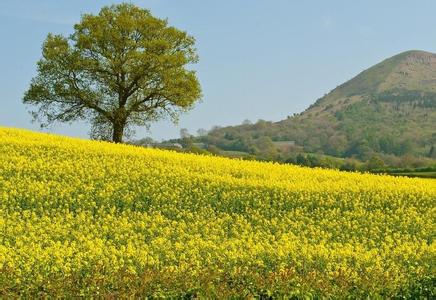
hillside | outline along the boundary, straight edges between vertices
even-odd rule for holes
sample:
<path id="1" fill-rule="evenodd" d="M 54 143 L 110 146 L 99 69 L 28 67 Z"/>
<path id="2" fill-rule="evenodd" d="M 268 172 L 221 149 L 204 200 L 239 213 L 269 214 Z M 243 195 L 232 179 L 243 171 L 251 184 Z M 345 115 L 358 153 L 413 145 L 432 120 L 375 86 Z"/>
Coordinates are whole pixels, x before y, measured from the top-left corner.
<path id="1" fill-rule="evenodd" d="M 436 190 L 436 181 L 342 172 L 260 162 L 251 162 L 70 138 L 0 127 L 0 298 L 7 298 L 217 298 L 378 298 L 432 298 L 434 278 L 432 263 L 436 257 L 433 231 Z"/>
<path id="2" fill-rule="evenodd" d="M 320 153 L 344 158 L 354 157 L 365 162 L 377 153 L 391 160 L 405 155 L 436 158 L 434 147 L 436 143 L 436 54 L 420 51 L 408 51 L 387 59 L 376 65 L 362 72 L 352 79 L 339 86 L 317 101 L 302 113 L 278 122 L 260 121 L 254 124 L 226 127 L 213 130 L 207 135 L 198 139 L 207 144 L 215 146 L 222 150 L 244 151 L 259 157 L 269 157 L 284 160 L 294 152 Z M 291 141 L 295 144 L 286 151 L 273 146 L 279 141 Z M 262 145 L 269 145 L 265 150 Z"/>

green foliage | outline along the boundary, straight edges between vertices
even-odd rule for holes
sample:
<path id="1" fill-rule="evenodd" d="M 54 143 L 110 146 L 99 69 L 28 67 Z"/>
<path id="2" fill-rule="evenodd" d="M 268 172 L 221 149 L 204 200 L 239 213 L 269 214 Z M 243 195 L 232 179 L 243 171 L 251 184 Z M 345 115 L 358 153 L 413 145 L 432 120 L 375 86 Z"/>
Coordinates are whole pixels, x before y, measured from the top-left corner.
<path id="1" fill-rule="evenodd" d="M 275 158 L 277 154 L 277 150 L 272 141 L 270 137 L 264 136 L 256 140 L 255 144 L 257 149 L 258 149 L 256 154 L 257 154 L 262 158 L 267 159 L 271 159 Z"/>
<path id="2" fill-rule="evenodd" d="M 436 158 L 436 149 L 434 145 L 433 144 L 430 148 L 428 156 L 431 158 Z"/>
<path id="3" fill-rule="evenodd" d="M 418 90 L 406 90 L 394 89 L 392 90 L 386 91 L 376 94 L 372 96 L 372 100 L 378 102 L 391 102 L 399 104 L 406 103 L 412 103 L 413 107 L 436 108 L 436 93 L 423 92 Z"/>
<path id="4" fill-rule="evenodd" d="M 57 122 L 69 122 L 77 120 L 89 120 L 93 127 L 91 136 L 95 138 L 110 139 L 120 143 L 127 128 L 133 126 L 146 126 L 152 121 L 168 116 L 175 121 L 179 113 L 190 109 L 201 94 L 200 86 L 194 71 L 186 69 L 188 65 L 197 62 L 198 58 L 194 46 L 194 38 L 186 33 L 168 25 L 167 21 L 153 17 L 149 11 L 126 3 L 102 8 L 98 15 L 84 14 L 80 22 L 74 26 L 74 33 L 67 37 L 49 34 L 43 45 L 42 59 L 38 63 L 38 72 L 24 96 L 24 103 L 37 106 L 38 110 L 34 112 L 34 117 L 45 125 Z"/>
<path id="5" fill-rule="evenodd" d="M 379 169 L 385 167 L 384 161 L 377 155 L 373 155 L 368 161 L 366 164 L 366 168 L 369 170 L 375 169 Z"/>

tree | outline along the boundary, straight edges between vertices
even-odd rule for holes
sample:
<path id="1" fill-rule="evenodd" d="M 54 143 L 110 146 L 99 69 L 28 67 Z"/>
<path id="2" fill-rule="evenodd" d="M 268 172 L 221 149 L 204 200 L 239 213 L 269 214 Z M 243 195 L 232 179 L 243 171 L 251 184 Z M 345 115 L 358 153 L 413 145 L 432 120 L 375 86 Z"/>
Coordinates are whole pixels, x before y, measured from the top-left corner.
<path id="1" fill-rule="evenodd" d="M 270 137 L 266 136 L 261 137 L 255 141 L 255 145 L 258 150 L 258 151 L 257 155 L 264 159 L 268 159 L 270 160 L 274 159 L 277 155 L 277 150 L 275 146 Z"/>
<path id="2" fill-rule="evenodd" d="M 197 131 L 197 136 L 202 137 L 207 135 L 208 133 L 208 131 L 207 130 L 203 128 L 199 128 Z"/>
<path id="3" fill-rule="evenodd" d="M 429 151 L 428 156 L 428 157 L 432 158 L 436 158 L 436 150 L 434 145 L 432 145 Z"/>
<path id="4" fill-rule="evenodd" d="M 183 128 L 181 128 L 180 131 L 180 138 L 183 139 L 190 138 L 191 136 L 191 135 L 188 130 L 189 129 Z"/>
<path id="5" fill-rule="evenodd" d="M 351 171 L 355 171 L 359 169 L 359 163 L 356 159 L 350 158 L 346 158 L 344 162 L 340 168 L 340 170 Z"/>
<path id="6" fill-rule="evenodd" d="M 149 137 L 147 137 L 131 142 L 135 145 L 145 146 L 149 146 L 157 143 L 153 138 Z"/>
<path id="7" fill-rule="evenodd" d="M 308 164 L 308 162 L 305 156 L 300 153 L 300 154 L 297 155 L 296 160 L 296 164 L 300 165 L 301 166 L 307 166 Z"/>
<path id="8" fill-rule="evenodd" d="M 189 110 L 201 96 L 201 90 L 195 72 L 186 67 L 199 61 L 194 46 L 195 40 L 185 32 L 168 25 L 167 21 L 153 17 L 149 11 L 130 4 L 106 6 L 101 9 L 98 15 L 87 14 L 83 15 L 80 22 L 74 26 L 74 33 L 67 37 L 49 34 L 42 47 L 42 58 L 38 63 L 37 76 L 32 79 L 30 87 L 24 95 L 23 102 L 38 107 L 33 113 L 35 119 L 41 122 L 43 126 L 57 122 L 71 122 L 77 120 L 89 120 L 92 124 L 91 137 L 122 142 L 125 132 L 134 126 L 148 126 L 151 122 L 167 116 L 176 123 L 179 113 Z"/>
<path id="9" fill-rule="evenodd" d="M 381 157 L 377 155 L 373 155 L 367 162 L 366 164 L 366 168 L 369 170 L 374 170 L 381 169 L 385 167 L 385 163 L 384 162 L 381 158 Z"/>
<path id="10" fill-rule="evenodd" d="M 180 141 L 182 145 L 184 148 L 188 148 L 192 147 L 193 143 L 192 136 L 186 128 L 182 128 L 181 130 L 180 128 Z"/>
<path id="11" fill-rule="evenodd" d="M 306 158 L 307 162 L 307 165 L 312 167 L 316 167 L 320 166 L 321 163 L 319 158 L 317 156 L 310 154 L 309 155 L 308 154 Z"/>

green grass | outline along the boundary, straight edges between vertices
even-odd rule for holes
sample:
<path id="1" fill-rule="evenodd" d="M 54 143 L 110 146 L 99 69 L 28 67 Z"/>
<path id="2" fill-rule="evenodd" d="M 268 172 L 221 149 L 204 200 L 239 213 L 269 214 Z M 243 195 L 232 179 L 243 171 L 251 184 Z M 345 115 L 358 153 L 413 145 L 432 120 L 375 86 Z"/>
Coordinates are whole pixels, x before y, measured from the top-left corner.
<path id="1" fill-rule="evenodd" d="M 388 173 L 389 175 L 400 176 L 412 177 L 429 178 L 435 178 L 436 180 L 436 172 L 404 172 L 402 173 Z"/>
<path id="2" fill-rule="evenodd" d="M 241 151 L 229 151 L 221 150 L 219 154 L 226 157 L 245 157 L 250 155 L 249 153 Z"/>

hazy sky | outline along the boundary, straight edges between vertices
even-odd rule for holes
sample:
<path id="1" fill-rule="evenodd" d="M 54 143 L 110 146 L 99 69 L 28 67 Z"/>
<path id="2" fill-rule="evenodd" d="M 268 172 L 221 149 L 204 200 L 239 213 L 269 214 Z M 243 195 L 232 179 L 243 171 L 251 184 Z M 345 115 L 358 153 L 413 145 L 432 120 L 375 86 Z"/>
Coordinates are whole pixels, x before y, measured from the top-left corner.
<path id="1" fill-rule="evenodd" d="M 232 0 L 221 1 L 191 0 L 145 0 L 130 2 L 149 9 L 156 16 L 168 19 L 170 24 L 187 31 L 196 38 L 200 62 L 195 67 L 202 86 L 204 96 L 202 102 L 197 104 L 194 110 L 182 116 L 177 126 L 165 121 L 154 124 L 149 132 L 143 129 L 137 130 L 137 137 L 151 136 L 157 139 L 178 137 L 180 128 L 187 128 L 194 134 L 198 128 L 208 129 L 215 125 L 226 125 L 239 124 L 245 119 L 255 120 L 260 119 L 276 121 L 303 110 L 317 99 L 338 85 L 379 61 L 405 50 L 416 49 L 436 52 L 436 1 L 350 1 Z M 38 129 L 38 125 L 32 123 L 27 107 L 21 103 L 21 98 L 36 70 L 36 63 L 41 55 L 41 45 L 48 32 L 70 35 L 74 23 L 78 22 L 82 13 L 97 13 L 101 7 L 122 1 L 84 0 L 0 0 L 0 126 Z M 72 125 L 56 125 L 48 131 L 74 136 L 88 137 L 89 125 L 76 123 Z"/>

